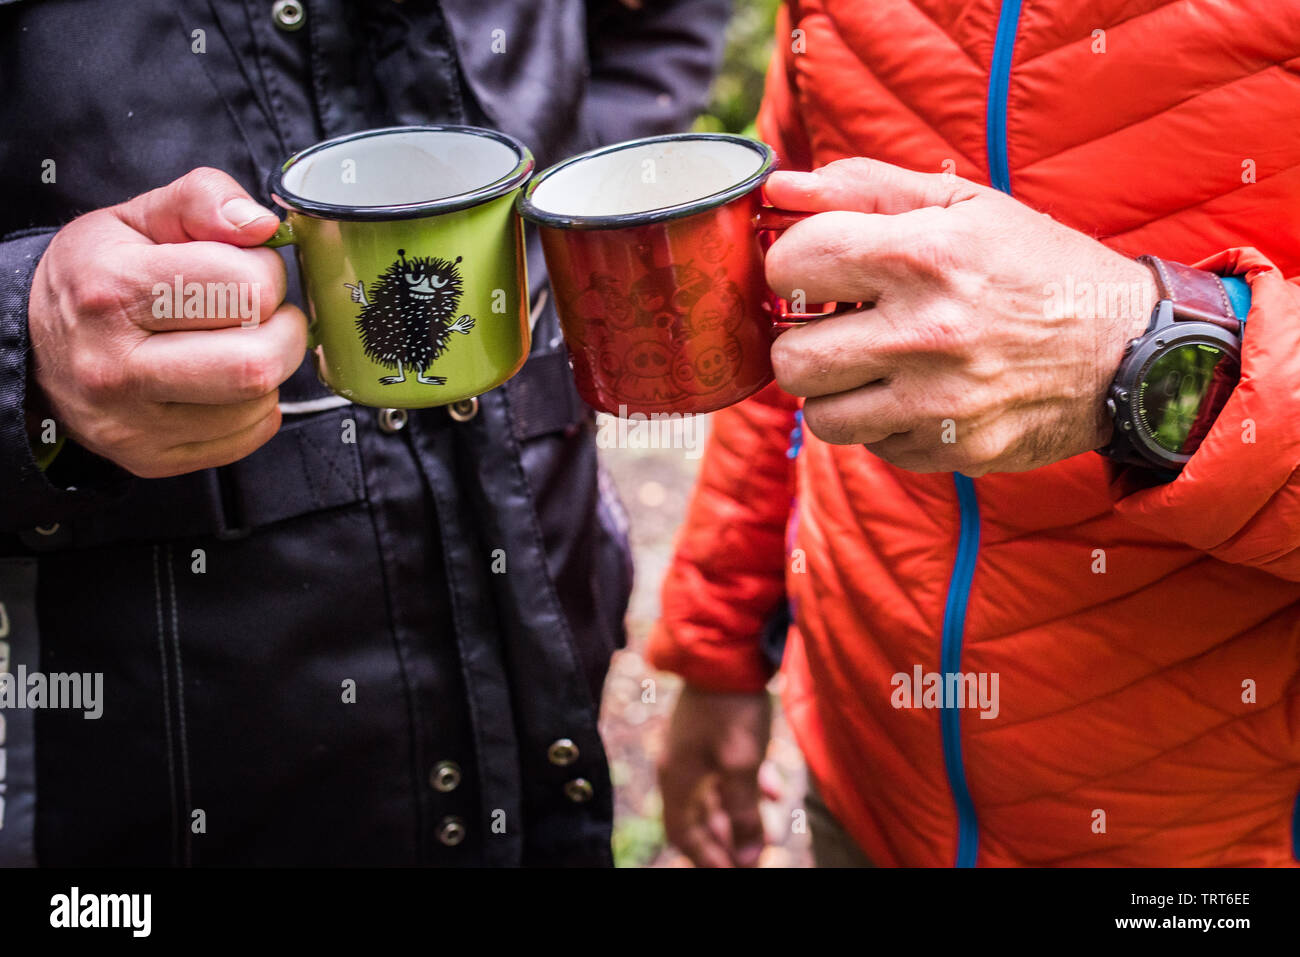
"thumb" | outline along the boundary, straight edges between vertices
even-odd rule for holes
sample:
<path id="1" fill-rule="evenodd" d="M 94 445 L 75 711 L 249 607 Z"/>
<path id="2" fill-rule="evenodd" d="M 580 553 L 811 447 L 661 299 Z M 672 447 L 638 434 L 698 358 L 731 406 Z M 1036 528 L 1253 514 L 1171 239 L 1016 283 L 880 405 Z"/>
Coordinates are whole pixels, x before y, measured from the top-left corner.
<path id="1" fill-rule="evenodd" d="M 118 206 L 114 210 L 122 222 L 155 244 L 214 240 L 240 246 L 256 246 L 270 238 L 280 222 L 275 214 L 253 200 L 244 188 L 228 174 L 212 168 L 197 168 L 165 186 L 142 194 Z"/>
<path id="2" fill-rule="evenodd" d="M 840 210 L 867 213 L 896 214 L 931 206 L 946 207 L 975 197 L 983 187 L 950 174 L 921 173 L 868 158 L 858 157 L 833 162 L 810 173 L 777 171 L 771 174 L 764 186 L 768 199 L 777 207 L 799 211 L 820 212 Z"/>

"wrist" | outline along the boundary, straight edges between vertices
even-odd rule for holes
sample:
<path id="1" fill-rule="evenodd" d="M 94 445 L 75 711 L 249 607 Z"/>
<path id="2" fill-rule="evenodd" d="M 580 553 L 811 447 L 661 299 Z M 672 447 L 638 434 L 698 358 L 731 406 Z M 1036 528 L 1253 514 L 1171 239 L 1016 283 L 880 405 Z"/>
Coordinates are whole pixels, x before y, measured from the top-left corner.
<path id="1" fill-rule="evenodd" d="M 43 471 L 51 464 L 62 448 L 65 436 L 57 421 L 52 403 L 40 382 L 37 343 L 44 340 L 34 320 L 34 313 L 48 302 L 45 284 L 47 257 L 43 255 L 35 270 L 29 293 L 27 318 L 29 349 L 22 410 L 28 443 L 39 468 Z"/>
<path id="2" fill-rule="evenodd" d="M 1151 269 L 1137 260 L 1121 257 L 1106 279 L 1097 284 L 1096 319 L 1101 332 L 1097 346 L 1098 363 L 1091 408 L 1096 429 L 1092 448 L 1103 446 L 1111 440 L 1113 429 L 1113 418 L 1107 404 L 1108 394 L 1129 348 L 1129 343 L 1145 334 L 1159 297 L 1159 290 Z"/>
<path id="3" fill-rule="evenodd" d="M 1150 323 L 1153 311 L 1160 297 L 1159 288 L 1151 269 L 1138 260 L 1125 258 L 1117 274 L 1118 290 L 1113 292 L 1109 290 L 1104 305 L 1099 302 L 1099 314 L 1110 324 L 1112 344 L 1118 344 L 1118 354 L 1112 357 L 1114 361 L 1106 366 L 1108 384 L 1119 367 L 1126 343 L 1144 334 Z"/>

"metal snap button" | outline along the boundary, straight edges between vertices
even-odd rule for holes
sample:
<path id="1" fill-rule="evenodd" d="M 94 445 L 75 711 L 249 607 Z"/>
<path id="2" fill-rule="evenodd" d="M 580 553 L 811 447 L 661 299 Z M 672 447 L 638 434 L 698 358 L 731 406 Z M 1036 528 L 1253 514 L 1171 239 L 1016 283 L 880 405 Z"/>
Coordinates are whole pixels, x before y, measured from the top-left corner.
<path id="1" fill-rule="evenodd" d="M 379 427 L 382 431 L 390 434 L 398 432 L 406 427 L 408 420 L 407 410 L 394 408 L 384 408 L 378 414 Z"/>
<path id="2" fill-rule="evenodd" d="M 584 778 L 578 778 L 565 783 L 564 791 L 569 800 L 575 803 L 585 803 L 593 797 L 594 791 L 592 784 Z"/>
<path id="3" fill-rule="evenodd" d="M 459 401 L 448 406 L 448 413 L 453 420 L 463 423 L 470 421 L 479 413 L 479 400 L 476 396 L 471 398 Z"/>
<path id="4" fill-rule="evenodd" d="M 553 742 L 549 747 L 547 752 L 548 760 L 554 765 L 563 767 L 573 764 L 579 756 L 579 749 L 571 739 L 562 738 Z"/>
<path id="5" fill-rule="evenodd" d="M 298 0 L 276 0 L 272 8 L 272 14 L 277 27 L 287 32 L 297 31 L 303 26 L 306 13 L 304 5 Z"/>
<path id="6" fill-rule="evenodd" d="M 438 791 L 444 793 L 452 791 L 461 783 L 463 775 L 459 765 L 451 761 L 440 761 L 433 769 L 430 775 L 430 781 L 433 788 Z"/>
<path id="7" fill-rule="evenodd" d="M 466 828 L 462 819 L 455 816 L 443 817 L 437 832 L 438 840 L 446 846 L 457 846 L 466 838 Z"/>

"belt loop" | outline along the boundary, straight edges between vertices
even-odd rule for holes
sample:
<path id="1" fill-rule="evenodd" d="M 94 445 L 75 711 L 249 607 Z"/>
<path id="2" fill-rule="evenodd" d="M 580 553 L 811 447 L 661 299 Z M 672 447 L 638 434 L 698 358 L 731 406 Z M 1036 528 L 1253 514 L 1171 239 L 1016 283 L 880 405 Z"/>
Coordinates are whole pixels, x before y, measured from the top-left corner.
<path id="1" fill-rule="evenodd" d="M 205 473 L 209 494 L 209 506 L 213 521 L 213 534 L 218 540 L 227 541 L 236 540 L 248 537 L 252 530 L 244 523 L 243 510 L 240 506 L 237 484 L 229 466 L 224 466 L 219 468 L 208 469 Z"/>

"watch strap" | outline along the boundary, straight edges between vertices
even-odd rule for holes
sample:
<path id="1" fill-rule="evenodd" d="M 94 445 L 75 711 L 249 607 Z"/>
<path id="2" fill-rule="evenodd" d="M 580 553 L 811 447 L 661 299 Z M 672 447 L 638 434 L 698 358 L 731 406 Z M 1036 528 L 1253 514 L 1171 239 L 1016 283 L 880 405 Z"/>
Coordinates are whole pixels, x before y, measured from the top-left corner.
<path id="1" fill-rule="evenodd" d="M 1175 319 L 1209 322 L 1240 336 L 1241 326 L 1221 278 L 1212 273 L 1149 255 L 1142 255 L 1137 260 L 1150 267 L 1154 275 L 1159 299 L 1172 301 Z"/>

